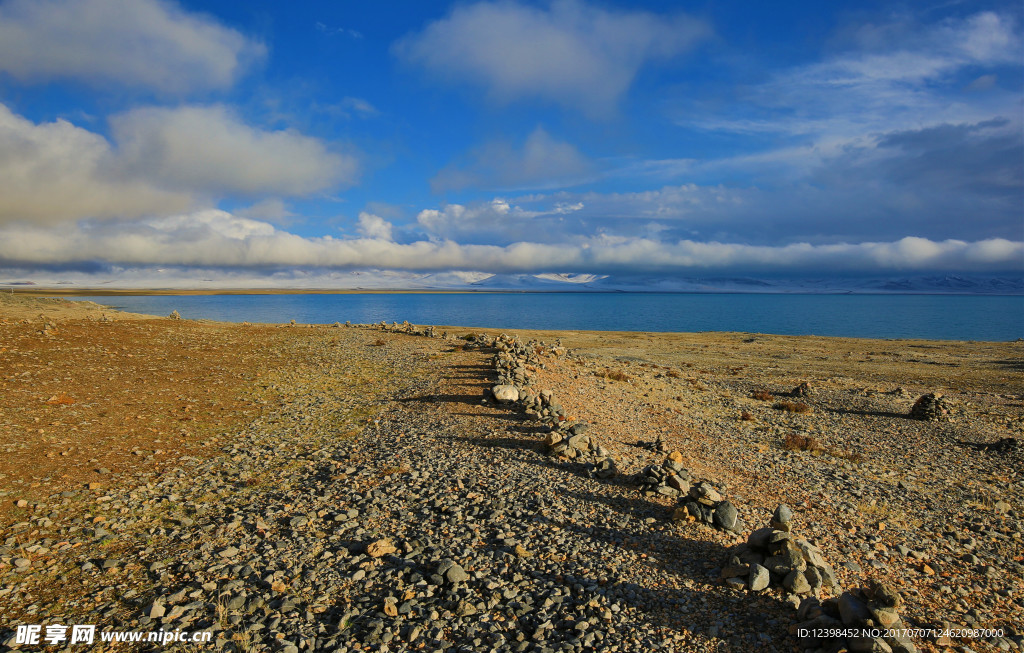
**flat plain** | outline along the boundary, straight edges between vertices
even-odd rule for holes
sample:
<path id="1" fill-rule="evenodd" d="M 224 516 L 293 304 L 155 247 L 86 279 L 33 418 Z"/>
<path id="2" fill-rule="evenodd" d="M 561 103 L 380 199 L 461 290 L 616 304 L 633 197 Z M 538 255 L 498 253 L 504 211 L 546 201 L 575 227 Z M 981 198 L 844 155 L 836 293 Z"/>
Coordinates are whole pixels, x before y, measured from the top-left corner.
<path id="1" fill-rule="evenodd" d="M 618 464 L 613 479 L 593 479 L 577 464 L 545 453 L 546 427 L 515 407 L 492 401 L 494 351 L 463 339 L 481 330 L 438 326 L 433 338 L 369 326 L 224 324 L 121 314 L 96 305 L 7 295 L 0 297 L 0 580 L 0 641 L 12 647 L 17 624 L 90 623 L 106 628 L 210 630 L 222 650 L 710 651 L 798 649 L 796 611 L 782 592 L 735 590 L 721 579 L 732 548 L 768 521 L 780 502 L 794 509 L 794 530 L 821 549 L 845 589 L 880 579 L 899 590 L 904 623 L 914 628 L 1002 629 L 1003 638 L 916 637 L 923 650 L 1020 650 L 1024 609 L 1024 454 L 1013 443 L 1024 436 L 1024 344 L 851 339 L 723 333 L 516 332 L 537 351 L 530 384 L 556 395 L 570 422 L 585 422 Z M 745 530 L 735 533 L 672 517 L 677 500 L 639 492 L 636 475 L 666 456 L 677 451 L 692 476 L 708 480 L 737 507 Z M 918 421 L 908 416 L 917 397 L 940 392 L 953 408 L 945 421 Z M 807 396 L 789 396 L 803 382 Z"/>

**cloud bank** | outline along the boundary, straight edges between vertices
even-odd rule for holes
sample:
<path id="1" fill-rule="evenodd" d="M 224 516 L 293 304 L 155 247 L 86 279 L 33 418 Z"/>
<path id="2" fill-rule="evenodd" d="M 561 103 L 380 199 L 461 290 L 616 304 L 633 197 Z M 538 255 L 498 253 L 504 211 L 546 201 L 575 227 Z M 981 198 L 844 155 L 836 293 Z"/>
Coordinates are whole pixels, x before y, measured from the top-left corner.
<path id="1" fill-rule="evenodd" d="M 225 88 L 231 85 L 252 62 L 265 56 L 265 46 L 205 16 L 184 11 L 173 3 L 153 0 L 8 0 L 0 6 L 0 69 L 20 80 L 32 82 L 60 78 L 92 83 L 144 87 L 161 93 L 178 94 L 194 91 Z"/>
<path id="2" fill-rule="evenodd" d="M 776 271 L 832 270 L 857 272 L 949 269 L 964 270 L 1024 270 L 1024 243 L 992 238 L 974 242 L 907 237 L 891 242 L 840 243 L 824 245 L 793 243 L 780 246 L 759 246 L 737 243 L 596 236 L 561 242 L 517 242 L 503 246 L 462 244 L 449 240 L 418 240 L 402 243 L 390 241 L 390 225 L 378 217 L 365 213 L 360 220 L 363 238 L 303 237 L 279 229 L 270 224 L 217 210 L 205 211 L 127 223 L 89 222 L 56 232 L 35 226 L 11 225 L 0 228 L 0 262 L 9 267 L 27 266 L 115 264 L 264 269 L 284 268 L 385 269 L 426 272 L 456 270 L 486 272 L 576 272 L 581 273 L 646 272 L 678 273 L 713 270 Z"/>

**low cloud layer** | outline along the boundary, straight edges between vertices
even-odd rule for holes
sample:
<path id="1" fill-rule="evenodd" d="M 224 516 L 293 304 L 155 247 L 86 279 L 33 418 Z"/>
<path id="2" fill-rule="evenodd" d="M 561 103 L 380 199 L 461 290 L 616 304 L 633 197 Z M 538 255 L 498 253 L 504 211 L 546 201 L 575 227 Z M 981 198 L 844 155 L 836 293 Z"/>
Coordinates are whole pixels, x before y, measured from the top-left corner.
<path id="1" fill-rule="evenodd" d="M 1024 243 L 995 238 L 974 242 L 907 237 L 891 242 L 840 243 L 825 245 L 794 243 L 772 247 L 735 243 L 598 236 L 558 243 L 518 242 L 503 246 L 462 244 L 449 240 L 419 240 L 401 243 L 390 240 L 389 225 L 379 217 L 366 214 L 361 219 L 364 238 L 301 237 L 264 222 L 235 216 L 221 210 L 207 211 L 129 223 L 91 222 L 57 232 L 32 226 L 12 225 L 0 228 L 0 261 L 5 267 L 90 264 L 143 265 L 269 269 L 284 267 L 349 269 L 370 268 L 412 271 L 547 272 L 603 273 L 657 271 L 667 273 L 738 270 L 775 272 L 820 269 L 856 272 L 948 269 L 965 270 L 1024 270 Z"/>
<path id="2" fill-rule="evenodd" d="M 98 134 L 61 120 L 37 124 L 17 115 L 0 103 L 0 223 L 18 221 L 53 223 L 84 218 L 126 218 L 177 213 L 187 210 L 205 197 L 229 195 L 251 197 L 274 195 L 299 196 L 354 181 L 359 168 L 355 156 L 330 151 L 323 142 L 290 130 L 269 131 L 250 126 L 221 106 L 138 109 L 112 117 L 114 144 Z"/>
<path id="3" fill-rule="evenodd" d="M 267 53 L 264 46 L 204 15 L 188 12 L 171 3 L 157 0 L 7 0 L 0 5 L 0 69 L 20 80 L 32 82 L 54 79 L 72 79 L 89 83 L 144 87 L 161 93 L 174 94 L 229 87 L 252 61 L 262 58 Z"/>
<path id="4" fill-rule="evenodd" d="M 631 84 L 641 66 L 647 61 L 677 56 L 711 34 L 706 24 L 683 15 L 661 16 L 645 12 L 608 10 L 573 0 L 557 0 L 545 9 L 514 2 L 483 2 L 458 6 L 446 17 L 430 24 L 420 33 L 411 35 L 396 44 L 394 51 L 401 58 L 441 78 L 483 86 L 492 100 L 503 103 L 525 98 L 539 98 L 575 109 L 593 117 L 608 115 Z"/>

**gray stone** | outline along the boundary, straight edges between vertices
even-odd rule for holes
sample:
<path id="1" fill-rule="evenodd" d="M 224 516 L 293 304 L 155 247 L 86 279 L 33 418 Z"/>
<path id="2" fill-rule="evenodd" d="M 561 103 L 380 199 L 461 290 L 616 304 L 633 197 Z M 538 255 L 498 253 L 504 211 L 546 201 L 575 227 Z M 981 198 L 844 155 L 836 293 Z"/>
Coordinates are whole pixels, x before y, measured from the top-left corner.
<path id="1" fill-rule="evenodd" d="M 808 594 L 811 590 L 811 586 L 803 572 L 793 570 L 783 579 L 783 586 L 789 590 L 796 594 Z"/>
<path id="2" fill-rule="evenodd" d="M 444 560 L 439 565 L 437 573 L 442 576 L 448 581 L 452 583 L 456 583 L 463 582 L 469 579 L 469 576 L 462 567 L 453 561 L 449 560 Z"/>
<path id="3" fill-rule="evenodd" d="M 771 526 L 777 530 L 790 531 L 791 527 L 790 525 L 793 517 L 793 513 L 790 507 L 785 504 L 780 504 L 774 512 L 771 521 Z"/>
<path id="4" fill-rule="evenodd" d="M 752 591 L 761 591 L 767 588 L 770 582 L 770 574 L 768 569 L 759 564 L 754 564 L 750 566 L 749 581 L 749 586 Z"/>
<path id="5" fill-rule="evenodd" d="M 715 505 L 723 500 L 721 495 L 709 482 L 702 481 L 690 488 L 689 493 L 690 497 L 705 505 Z"/>
<path id="6" fill-rule="evenodd" d="M 738 512 L 734 505 L 728 501 L 722 501 L 715 509 L 713 518 L 715 525 L 727 530 L 734 530 L 738 519 Z"/>

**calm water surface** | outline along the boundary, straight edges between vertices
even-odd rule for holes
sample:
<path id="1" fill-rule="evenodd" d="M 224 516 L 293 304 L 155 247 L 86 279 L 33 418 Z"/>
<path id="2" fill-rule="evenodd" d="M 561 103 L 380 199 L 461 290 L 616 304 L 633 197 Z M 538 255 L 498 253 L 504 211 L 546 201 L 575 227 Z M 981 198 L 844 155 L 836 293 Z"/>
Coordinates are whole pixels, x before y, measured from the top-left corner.
<path id="1" fill-rule="evenodd" d="M 75 297 L 138 313 L 167 315 L 173 310 L 190 319 L 205 318 L 220 321 L 282 323 L 293 319 L 300 323 L 407 321 L 417 324 L 528 329 L 686 332 L 727 331 L 878 338 L 912 338 L 1003 341 L 1024 337 L 1024 296 L 916 295 L 681 294 L 675 293 L 475 293 L 471 294 L 368 294 Z"/>

